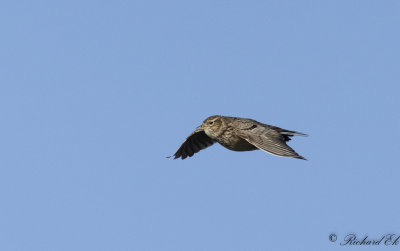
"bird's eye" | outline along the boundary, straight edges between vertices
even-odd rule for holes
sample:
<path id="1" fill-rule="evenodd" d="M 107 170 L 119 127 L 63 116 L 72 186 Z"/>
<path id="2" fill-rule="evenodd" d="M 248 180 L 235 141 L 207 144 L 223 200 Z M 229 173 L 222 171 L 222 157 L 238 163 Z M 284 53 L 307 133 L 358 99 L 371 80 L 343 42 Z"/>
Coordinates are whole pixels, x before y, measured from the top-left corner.
<path id="1" fill-rule="evenodd" d="M 213 125 L 214 121 L 211 121 L 207 124 L 212 125 Z"/>

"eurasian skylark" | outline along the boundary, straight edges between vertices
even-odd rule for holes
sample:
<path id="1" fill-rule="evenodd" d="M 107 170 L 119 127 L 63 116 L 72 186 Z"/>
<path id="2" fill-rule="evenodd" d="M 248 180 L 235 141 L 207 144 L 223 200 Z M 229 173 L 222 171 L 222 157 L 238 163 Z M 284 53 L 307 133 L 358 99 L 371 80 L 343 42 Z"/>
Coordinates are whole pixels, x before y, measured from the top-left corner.
<path id="1" fill-rule="evenodd" d="M 217 142 L 229 150 L 238 151 L 250 151 L 260 149 L 274 155 L 286 157 L 291 157 L 305 160 L 305 158 L 297 153 L 285 143 L 294 135 L 307 136 L 307 135 L 296 131 L 292 131 L 269 125 L 250 119 L 215 115 L 209 117 L 190 135 L 186 139 L 174 155 L 174 159 L 180 158 L 184 159 L 192 156 L 199 151 L 208 147 Z"/>

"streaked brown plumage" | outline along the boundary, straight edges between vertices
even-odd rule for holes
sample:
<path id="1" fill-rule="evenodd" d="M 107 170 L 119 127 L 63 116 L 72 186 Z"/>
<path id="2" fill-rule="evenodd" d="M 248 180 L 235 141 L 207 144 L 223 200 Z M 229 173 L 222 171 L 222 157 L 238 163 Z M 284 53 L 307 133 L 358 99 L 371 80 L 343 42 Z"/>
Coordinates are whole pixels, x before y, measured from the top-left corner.
<path id="1" fill-rule="evenodd" d="M 307 136 L 307 135 L 296 131 L 292 131 L 261 123 L 251 119 L 232 117 L 228 117 L 216 115 L 207 118 L 183 143 L 174 155 L 174 159 L 180 158 L 184 159 L 192 156 L 199 151 L 208 147 L 217 142 L 228 149 L 235 151 L 250 151 L 259 149 L 278 156 L 291 157 L 306 160 L 286 144 L 294 135 Z"/>

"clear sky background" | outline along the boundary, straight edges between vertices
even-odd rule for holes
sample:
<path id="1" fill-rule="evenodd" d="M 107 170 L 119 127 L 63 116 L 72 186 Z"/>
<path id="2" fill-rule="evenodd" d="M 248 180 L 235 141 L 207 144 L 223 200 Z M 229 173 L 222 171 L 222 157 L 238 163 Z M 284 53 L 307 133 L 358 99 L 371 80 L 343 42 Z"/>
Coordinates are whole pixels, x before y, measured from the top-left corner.
<path id="1" fill-rule="evenodd" d="M 345 250 L 338 244 L 349 232 L 376 239 L 387 233 L 400 234 L 399 200 L 400 108 L 400 1 L 379 1 L 118 1 L 7 1 L 0 2 L 0 250 L 14 251 L 161 250 Z M 216 144 L 183 161 L 164 158 L 174 153 L 186 137 L 207 117 L 215 114 L 252 118 L 262 122 L 310 134 L 308 138 L 296 137 L 289 144 L 309 161 L 272 156 L 261 151 L 233 153 Z M 356 247 L 360 250 L 392 250 L 398 247 Z M 337 243 L 329 242 L 330 233 L 338 234 Z"/>

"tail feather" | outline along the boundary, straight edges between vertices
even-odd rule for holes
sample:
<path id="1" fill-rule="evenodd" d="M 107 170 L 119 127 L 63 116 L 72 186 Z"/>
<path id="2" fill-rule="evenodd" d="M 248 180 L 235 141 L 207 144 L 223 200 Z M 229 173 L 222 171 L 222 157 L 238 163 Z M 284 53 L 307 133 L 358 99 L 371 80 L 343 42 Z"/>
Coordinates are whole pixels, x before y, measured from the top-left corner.
<path id="1" fill-rule="evenodd" d="M 309 135 L 300 132 L 287 130 L 283 129 L 280 132 L 281 134 L 291 136 L 307 136 Z"/>
<path id="2" fill-rule="evenodd" d="M 279 131 L 280 133 L 283 137 L 285 141 L 290 141 L 292 136 L 309 136 L 306 134 L 294 131 L 287 130 L 283 129 L 282 129 Z"/>

